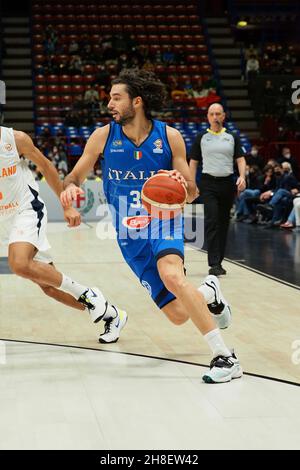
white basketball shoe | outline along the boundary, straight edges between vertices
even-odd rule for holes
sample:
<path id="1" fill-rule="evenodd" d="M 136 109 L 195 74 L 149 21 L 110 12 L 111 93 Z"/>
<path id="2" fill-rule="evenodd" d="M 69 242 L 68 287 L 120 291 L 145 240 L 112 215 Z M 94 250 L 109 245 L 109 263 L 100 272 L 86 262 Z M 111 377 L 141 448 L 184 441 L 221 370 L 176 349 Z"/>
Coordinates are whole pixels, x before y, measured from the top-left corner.
<path id="1" fill-rule="evenodd" d="M 226 329 L 230 325 L 232 318 L 231 310 L 229 304 L 226 300 L 221 291 L 220 287 L 220 283 L 217 277 L 213 275 L 208 275 L 204 280 L 202 284 L 199 288 L 199 291 L 202 292 L 207 302 L 207 305 L 209 310 L 215 319 L 218 327 L 221 329 Z"/>
<path id="2" fill-rule="evenodd" d="M 105 328 L 104 333 L 100 335 L 99 340 L 100 343 L 113 343 L 117 342 L 120 336 L 120 332 L 124 327 L 127 321 L 128 317 L 127 313 L 123 310 L 116 307 L 114 307 L 117 312 L 117 316 L 106 321 L 105 324 Z"/>
<path id="3" fill-rule="evenodd" d="M 202 376 L 202 380 L 206 383 L 223 383 L 228 382 L 234 379 L 242 377 L 243 373 L 242 368 L 236 356 L 232 351 L 232 355 L 228 357 L 220 355 L 212 359 L 210 366 L 210 370 Z"/>
<path id="4" fill-rule="evenodd" d="M 88 309 L 90 315 L 93 322 L 96 323 L 100 321 L 104 315 L 108 304 L 103 295 L 99 289 L 95 287 L 90 288 L 81 295 L 78 300 L 81 303 Z"/>

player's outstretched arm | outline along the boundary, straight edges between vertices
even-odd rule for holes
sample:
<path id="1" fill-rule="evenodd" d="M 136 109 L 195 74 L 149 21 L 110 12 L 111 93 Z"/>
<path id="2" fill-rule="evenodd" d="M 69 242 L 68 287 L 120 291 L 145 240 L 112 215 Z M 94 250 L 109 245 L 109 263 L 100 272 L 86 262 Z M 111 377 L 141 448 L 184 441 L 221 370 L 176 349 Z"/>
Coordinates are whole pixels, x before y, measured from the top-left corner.
<path id="1" fill-rule="evenodd" d="M 65 177 L 63 184 L 64 190 L 60 197 L 63 207 L 68 207 L 77 197 L 79 195 L 84 193 L 80 186 L 87 176 L 95 166 L 100 154 L 102 154 L 109 132 L 109 125 L 96 129 L 91 135 L 87 141 L 82 155 L 74 167 L 70 174 Z"/>
<path id="2" fill-rule="evenodd" d="M 46 158 L 34 144 L 31 138 L 25 133 L 21 131 L 14 131 L 14 135 L 17 148 L 19 155 L 22 155 L 32 161 L 37 166 L 49 185 L 59 198 L 63 189 L 63 184 L 59 177 L 57 170 L 51 161 Z M 72 207 L 64 207 L 64 217 L 70 227 L 78 226 L 81 222 L 81 217 L 79 212 Z"/>
<path id="3" fill-rule="evenodd" d="M 14 135 L 17 148 L 19 155 L 22 155 L 33 162 L 37 166 L 49 185 L 59 198 L 63 188 L 62 182 L 59 177 L 58 173 L 55 167 L 51 161 L 46 158 L 34 144 L 30 136 L 23 132 L 14 130 Z"/>
<path id="4" fill-rule="evenodd" d="M 172 159 L 173 169 L 180 173 L 180 174 L 184 179 L 187 185 L 187 194 L 188 192 L 187 202 L 191 202 L 198 196 L 198 192 L 197 187 L 193 178 L 189 167 L 187 162 L 186 155 L 186 150 L 184 141 L 179 131 L 176 129 L 167 126 L 167 133 L 168 139 L 172 152 Z M 176 178 L 180 181 L 180 177 Z"/>

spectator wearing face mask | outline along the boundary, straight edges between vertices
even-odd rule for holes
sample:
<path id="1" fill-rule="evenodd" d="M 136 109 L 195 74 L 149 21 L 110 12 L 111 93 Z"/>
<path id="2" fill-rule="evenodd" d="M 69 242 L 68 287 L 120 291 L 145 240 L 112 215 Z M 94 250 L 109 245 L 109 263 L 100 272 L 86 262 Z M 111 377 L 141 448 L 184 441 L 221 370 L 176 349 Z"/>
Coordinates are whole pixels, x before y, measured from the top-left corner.
<path id="1" fill-rule="evenodd" d="M 259 153 L 257 145 L 253 145 L 251 149 L 249 154 L 246 155 L 246 161 L 247 165 L 252 166 L 258 166 L 260 170 L 263 170 L 265 164 L 263 158 Z"/>
<path id="2" fill-rule="evenodd" d="M 269 227 L 279 226 L 286 217 L 286 212 L 290 207 L 295 196 L 299 194 L 300 186 L 292 171 L 291 165 L 287 162 L 283 162 L 281 166 L 281 176 L 277 180 L 277 186 L 274 192 L 272 191 L 268 191 L 269 195 L 265 193 L 264 201 L 268 200 L 270 201 L 266 204 L 256 206 L 263 215 L 269 214 L 270 222 L 268 226 Z M 275 174 L 280 172 L 279 171 L 275 169 Z"/>
<path id="3" fill-rule="evenodd" d="M 293 172 L 296 177 L 299 177 L 299 168 L 297 160 L 291 155 L 291 152 L 289 147 L 283 147 L 282 151 L 282 155 L 278 160 L 279 163 L 287 162 L 290 163 Z"/>

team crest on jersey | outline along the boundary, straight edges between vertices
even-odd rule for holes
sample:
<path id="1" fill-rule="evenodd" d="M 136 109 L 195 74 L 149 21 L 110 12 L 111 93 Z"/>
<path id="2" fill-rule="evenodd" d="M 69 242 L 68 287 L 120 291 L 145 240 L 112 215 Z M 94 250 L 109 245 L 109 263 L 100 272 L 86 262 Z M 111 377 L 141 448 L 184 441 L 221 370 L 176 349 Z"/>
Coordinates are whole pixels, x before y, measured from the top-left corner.
<path id="1" fill-rule="evenodd" d="M 114 140 L 112 143 L 113 147 L 118 147 L 122 146 L 122 140 Z"/>
<path id="2" fill-rule="evenodd" d="M 163 144 L 162 139 L 158 139 L 156 140 L 155 140 L 153 144 L 156 147 L 153 149 L 153 153 L 155 153 L 162 154 L 163 152 Z"/>
<path id="3" fill-rule="evenodd" d="M 142 157 L 142 152 L 140 151 L 135 151 L 134 153 L 134 157 L 136 160 L 140 160 Z"/>
<path id="4" fill-rule="evenodd" d="M 122 221 L 122 224 L 128 229 L 134 229 L 132 230 L 142 229 L 146 227 L 150 224 L 151 220 L 151 216 L 134 216 L 130 217 L 124 217 Z"/>
<path id="5" fill-rule="evenodd" d="M 4 149 L 8 152 L 12 151 L 12 145 L 8 143 L 6 144 L 4 144 Z"/>

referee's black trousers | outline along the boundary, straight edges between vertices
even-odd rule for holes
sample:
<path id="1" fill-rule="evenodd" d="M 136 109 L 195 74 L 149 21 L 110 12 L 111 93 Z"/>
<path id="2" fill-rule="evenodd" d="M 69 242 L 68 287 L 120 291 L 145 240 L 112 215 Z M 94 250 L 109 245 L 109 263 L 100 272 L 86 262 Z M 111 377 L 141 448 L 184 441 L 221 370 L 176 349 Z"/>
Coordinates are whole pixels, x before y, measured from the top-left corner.
<path id="1" fill-rule="evenodd" d="M 210 267 L 214 266 L 221 265 L 224 257 L 228 230 L 230 219 L 230 211 L 233 203 L 235 192 L 235 185 L 232 176 L 224 177 L 215 177 L 203 173 L 200 184 L 200 193 L 203 199 L 204 205 L 204 224 L 205 238 L 208 255 L 208 263 Z"/>

